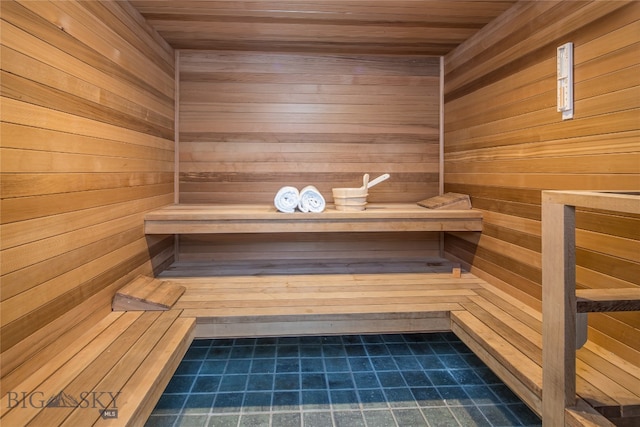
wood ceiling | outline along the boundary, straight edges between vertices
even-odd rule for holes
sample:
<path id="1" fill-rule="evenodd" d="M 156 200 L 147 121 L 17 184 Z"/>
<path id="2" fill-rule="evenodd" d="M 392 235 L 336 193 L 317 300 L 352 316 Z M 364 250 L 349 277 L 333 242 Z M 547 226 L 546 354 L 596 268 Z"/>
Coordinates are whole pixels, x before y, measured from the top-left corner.
<path id="1" fill-rule="evenodd" d="M 166 0 L 162 1 L 132 0 L 130 1 L 174 48 L 181 49 L 320 52 L 348 54 L 396 54 L 441 55 L 446 54 L 514 4 L 517 0 L 310 0 L 285 1 L 265 0 L 242 1 L 236 0 Z"/>

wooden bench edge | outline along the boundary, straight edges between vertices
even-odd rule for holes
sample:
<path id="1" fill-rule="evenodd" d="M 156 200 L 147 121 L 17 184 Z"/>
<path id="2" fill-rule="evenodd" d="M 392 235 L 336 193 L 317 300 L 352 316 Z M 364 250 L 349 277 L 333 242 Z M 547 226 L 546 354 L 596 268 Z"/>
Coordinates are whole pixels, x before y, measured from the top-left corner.
<path id="1" fill-rule="evenodd" d="M 122 390 L 121 401 L 118 405 L 118 417 L 113 419 L 101 420 L 100 426 L 129 426 L 133 427 L 143 425 L 148 418 L 192 342 L 195 334 L 195 319 L 187 317 L 177 317 L 171 326 L 148 354 L 144 361 L 125 385 Z"/>

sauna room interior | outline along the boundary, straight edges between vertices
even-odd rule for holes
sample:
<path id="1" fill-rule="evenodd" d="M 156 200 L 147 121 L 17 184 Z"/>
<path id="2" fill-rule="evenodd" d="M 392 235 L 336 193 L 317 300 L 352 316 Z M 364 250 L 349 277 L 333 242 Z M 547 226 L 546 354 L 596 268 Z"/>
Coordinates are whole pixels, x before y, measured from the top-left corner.
<path id="1" fill-rule="evenodd" d="M 198 339 L 452 332 L 548 426 L 639 426 L 640 417 L 640 1 L 417 0 L 1 1 L 1 165 L 0 270 L 1 426 L 144 425 L 192 342 Z M 323 212 L 278 212 L 273 203 L 280 188 L 314 186 L 327 202 Z M 365 210 L 336 210 L 332 188 L 361 187 L 364 175 L 390 177 L 368 189 Z M 50 397 L 98 395 L 114 397 L 62 408 L 42 403 Z M 471 206 L 447 206 L 448 199 L 462 195 Z M 423 207 L 423 202 L 440 201 L 442 206 Z"/>

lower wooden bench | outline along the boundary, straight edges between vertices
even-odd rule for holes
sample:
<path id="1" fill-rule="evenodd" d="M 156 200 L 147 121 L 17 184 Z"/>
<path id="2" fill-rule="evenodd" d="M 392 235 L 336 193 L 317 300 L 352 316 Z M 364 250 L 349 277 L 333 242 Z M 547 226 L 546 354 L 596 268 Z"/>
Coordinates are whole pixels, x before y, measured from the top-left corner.
<path id="1" fill-rule="evenodd" d="M 451 312 L 451 330 L 467 345 L 530 407 L 540 416 L 542 412 L 542 324 L 541 313 L 490 287 L 475 290 L 477 295 L 468 297 L 470 302 L 462 302 L 463 310 Z M 576 407 L 566 409 L 565 414 L 567 425 L 614 426 L 640 426 L 640 371 L 634 366 L 590 341 L 577 352 L 577 389 L 578 403 Z"/>
<path id="2" fill-rule="evenodd" d="M 175 306 L 183 310 L 183 315 L 197 318 L 196 335 L 200 337 L 239 337 L 366 333 L 402 333 L 452 330 L 464 342 L 538 415 L 542 416 L 542 314 L 467 272 L 457 278 L 450 275 L 451 263 L 444 262 L 435 267 L 403 264 L 404 273 L 394 273 L 390 267 L 379 266 L 380 272 L 376 274 L 362 273 L 352 266 L 322 273 L 315 269 L 290 275 L 275 267 L 271 270 L 240 270 L 238 266 L 215 265 L 221 275 L 212 275 L 212 269 L 178 262 L 173 268 L 163 273 L 163 280 L 184 286 L 186 291 Z M 572 426 L 613 426 L 608 418 L 620 426 L 640 425 L 640 369 L 591 342 L 578 351 L 577 368 L 578 406 L 567 409 L 566 418 Z"/>
<path id="3" fill-rule="evenodd" d="M 194 334 L 195 319 L 182 317 L 180 310 L 147 312 L 112 312 L 80 336 L 62 351 L 51 345 L 15 369 L 28 372 L 24 379 L 2 397 L 0 413 L 0 424 L 4 426 L 140 426 L 145 422 L 192 341 Z"/>

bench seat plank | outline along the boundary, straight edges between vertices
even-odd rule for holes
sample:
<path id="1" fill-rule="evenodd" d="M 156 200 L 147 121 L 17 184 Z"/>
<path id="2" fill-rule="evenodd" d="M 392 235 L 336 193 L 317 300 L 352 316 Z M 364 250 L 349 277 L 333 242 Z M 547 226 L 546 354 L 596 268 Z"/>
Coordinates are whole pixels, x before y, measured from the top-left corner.
<path id="1" fill-rule="evenodd" d="M 376 316 L 380 319 L 389 318 L 398 318 L 403 313 L 417 312 L 415 313 L 444 312 L 463 309 L 460 304 L 452 302 L 438 303 L 413 304 L 409 306 L 405 304 L 385 304 L 381 303 L 376 305 L 371 304 L 360 306 L 355 305 L 329 306 L 314 309 L 308 305 L 295 307 L 270 307 L 254 308 L 251 315 L 238 313 L 244 311 L 242 307 L 231 307 L 222 309 L 208 308 L 204 306 L 183 309 L 184 317 L 195 315 L 198 319 L 198 323 L 204 322 L 204 319 L 210 318 L 218 322 L 224 322 L 228 321 L 248 323 L 256 321 L 274 320 L 294 322 L 304 320 L 316 320 L 325 319 L 348 320 L 349 318 L 360 319 L 368 315 Z"/>
<path id="2" fill-rule="evenodd" d="M 409 203 L 393 203 L 389 204 L 369 204 L 365 211 L 338 211 L 330 204 L 323 213 L 280 213 L 271 205 L 240 204 L 172 205 L 145 214 L 145 234 L 200 234 L 223 233 L 271 233 L 294 232 L 391 232 L 418 231 L 482 231 L 482 211 L 472 209 L 462 210 L 432 210 Z"/>
<path id="3" fill-rule="evenodd" d="M 640 415 L 640 370 L 637 365 L 633 365 L 607 350 L 588 341 L 578 352 L 578 358 L 586 364 L 592 366 L 597 366 L 599 371 L 603 373 L 608 377 L 635 394 L 634 403 L 637 409 L 637 415 Z"/>
<path id="4" fill-rule="evenodd" d="M 92 389 L 86 391 L 94 391 L 98 392 L 105 391 L 118 392 L 124 389 L 126 383 L 143 363 L 148 356 L 150 348 L 154 348 L 169 328 L 176 320 L 180 313 L 179 311 L 175 311 L 167 315 L 161 316 L 156 313 L 150 313 L 146 315 L 152 323 L 149 327 L 143 330 L 143 334 L 137 339 L 133 345 L 125 347 L 126 353 L 121 357 L 98 383 Z M 96 411 L 74 410 L 61 426 L 70 426 L 92 425 L 101 417 L 94 412 Z M 118 395 L 115 402 L 106 401 L 111 405 L 116 407 L 120 404 Z"/>
<path id="5" fill-rule="evenodd" d="M 84 340 L 77 345 L 73 345 L 69 352 L 60 353 L 52 355 L 53 363 L 44 365 L 24 382 L 17 386 L 16 391 L 20 393 L 26 393 L 30 394 L 37 393 L 45 399 L 55 395 L 65 388 L 76 376 L 100 354 L 142 314 L 125 313 L 121 316 L 109 315 L 111 322 L 103 329 L 92 329 L 97 335 L 87 336 L 90 340 L 86 345 Z M 11 408 L 1 416 L 0 422 L 7 425 L 27 425 L 41 410 L 38 405 L 22 404 L 18 406 L 5 404 L 4 400 L 8 395 L 3 397 L 2 411 Z"/>
<path id="6" fill-rule="evenodd" d="M 592 289 L 580 289 L 576 290 L 577 304 L 577 312 L 603 312 L 626 311 L 640 311 L 640 287 L 636 288 Z"/>
<path id="7" fill-rule="evenodd" d="M 42 349 L 48 361 L 2 398 L 2 425 L 50 426 L 103 425 L 134 426 L 143 424 L 153 408 L 192 340 L 196 319 L 180 317 L 181 312 L 177 310 L 164 311 L 150 311 L 112 312 L 80 336 L 61 353 L 54 347 Z M 103 419 L 103 413 L 106 409 L 106 415 L 112 415 L 114 419 Z M 30 396 L 38 396 L 35 401 Z"/>
<path id="8" fill-rule="evenodd" d="M 451 312 L 451 329 L 487 366 L 537 414 L 541 414 L 542 369 L 530 359 L 522 354 L 519 349 L 493 331 L 485 324 L 470 313 L 464 310 Z"/>
<path id="9" fill-rule="evenodd" d="M 157 343 L 147 354 L 144 364 L 144 368 L 137 369 L 134 375 L 130 377 L 125 386 L 126 390 L 119 398 L 119 419 L 100 420 L 99 426 L 114 427 L 122 425 L 121 419 L 128 419 L 127 426 L 136 426 L 143 425 L 148 418 L 191 343 L 194 337 L 195 325 L 195 319 L 181 317 L 176 320 Z"/>
<path id="10" fill-rule="evenodd" d="M 110 397 L 109 393 L 116 393 L 120 390 L 96 390 L 96 384 L 100 382 L 117 363 L 153 323 L 159 317 L 154 313 L 143 313 L 122 333 L 110 342 L 109 346 L 94 357 L 75 378 L 67 374 L 66 370 L 56 371 L 55 377 L 72 378 L 70 382 L 58 390 L 52 389 L 47 395 L 54 393 L 61 392 L 66 396 L 77 398 L 85 393 L 97 392 L 98 393 L 105 393 L 100 397 L 91 393 L 87 404 L 91 409 L 87 411 L 87 408 L 70 406 L 66 407 L 45 408 L 40 411 L 28 425 L 36 426 L 49 424 L 54 425 L 60 425 L 73 412 L 90 412 L 96 421 L 100 416 L 100 407 L 95 407 L 103 404 L 109 407 L 111 399 L 104 397 Z M 92 398 L 98 397 L 97 401 Z"/>
<path id="11" fill-rule="evenodd" d="M 77 353 L 86 346 L 120 317 L 124 313 L 111 313 L 103 318 L 79 335 L 68 345 L 63 348 L 59 347 L 57 341 L 52 343 L 47 347 L 47 351 L 41 351 L 36 353 L 10 372 L 4 376 L 2 382 L 6 387 L 3 391 L 2 398 L 0 401 L 0 417 L 4 417 L 5 413 L 9 407 L 7 392 L 18 390 L 28 392 L 35 390 L 37 386 L 41 383 L 43 379 L 48 377 L 67 362 L 69 358 Z"/>

